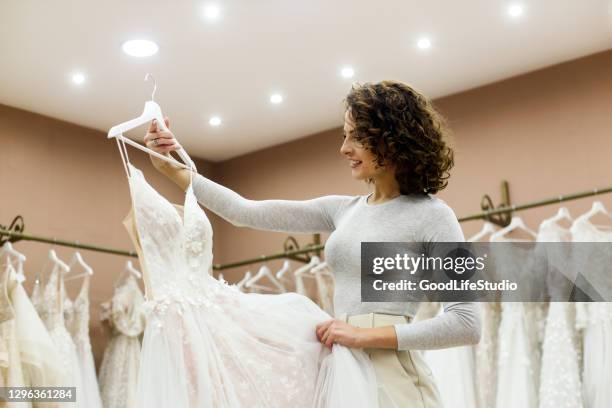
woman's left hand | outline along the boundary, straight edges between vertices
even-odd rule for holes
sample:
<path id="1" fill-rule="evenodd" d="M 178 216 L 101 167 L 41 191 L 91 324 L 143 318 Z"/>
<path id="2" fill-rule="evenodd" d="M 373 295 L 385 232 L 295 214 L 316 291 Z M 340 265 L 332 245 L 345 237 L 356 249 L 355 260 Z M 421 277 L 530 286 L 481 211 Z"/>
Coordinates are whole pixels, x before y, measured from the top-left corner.
<path id="1" fill-rule="evenodd" d="M 341 320 L 336 319 L 332 319 L 316 325 L 316 334 L 319 341 L 330 349 L 334 343 L 336 343 L 348 347 L 356 348 L 361 346 L 364 335 L 363 329 L 353 326 Z"/>

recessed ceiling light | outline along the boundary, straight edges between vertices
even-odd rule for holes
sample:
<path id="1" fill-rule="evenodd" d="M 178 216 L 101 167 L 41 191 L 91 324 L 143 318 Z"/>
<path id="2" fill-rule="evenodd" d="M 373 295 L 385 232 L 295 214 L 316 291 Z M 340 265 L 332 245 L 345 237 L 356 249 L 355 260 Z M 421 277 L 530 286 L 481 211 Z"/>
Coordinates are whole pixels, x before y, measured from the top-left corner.
<path id="1" fill-rule="evenodd" d="M 278 94 L 272 94 L 270 98 L 270 102 L 274 104 L 278 104 L 282 102 L 283 100 L 283 99 L 282 95 Z"/>
<path id="2" fill-rule="evenodd" d="M 124 42 L 122 48 L 125 53 L 131 56 L 138 57 L 146 57 L 151 56 L 157 53 L 159 49 L 158 45 L 153 42 L 148 40 L 137 39 Z"/>
<path id="3" fill-rule="evenodd" d="M 523 12 L 523 8 L 522 5 L 518 4 L 513 4 L 508 7 L 508 14 L 512 17 L 516 17 L 520 16 Z"/>
<path id="4" fill-rule="evenodd" d="M 209 119 L 209 124 L 214 127 L 216 127 L 220 126 L 222 122 L 221 118 L 217 116 L 214 116 Z"/>
<path id="5" fill-rule="evenodd" d="M 418 40 L 417 45 L 420 49 L 427 49 L 431 47 L 431 42 L 427 37 L 426 39 L 425 37 Z"/>
<path id="6" fill-rule="evenodd" d="M 354 69 L 351 67 L 344 67 L 343 69 L 342 67 L 341 73 L 342 77 L 347 78 L 352 78 L 354 75 Z"/>
<path id="7" fill-rule="evenodd" d="M 72 82 L 77 85 L 80 85 L 84 83 L 85 82 L 85 78 L 84 74 L 80 73 L 74 73 L 72 76 Z"/>
<path id="8" fill-rule="evenodd" d="M 209 19 L 214 19 L 218 18 L 220 14 L 220 10 L 218 6 L 213 4 L 204 7 L 204 16 Z"/>

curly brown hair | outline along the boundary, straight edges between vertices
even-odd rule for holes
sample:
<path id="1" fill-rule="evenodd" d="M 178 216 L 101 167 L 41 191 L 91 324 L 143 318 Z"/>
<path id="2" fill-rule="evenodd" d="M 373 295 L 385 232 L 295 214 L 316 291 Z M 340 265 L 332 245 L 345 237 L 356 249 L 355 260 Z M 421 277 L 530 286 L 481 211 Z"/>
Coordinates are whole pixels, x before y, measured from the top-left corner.
<path id="1" fill-rule="evenodd" d="M 390 164 L 395 167 L 395 177 L 399 184 L 401 194 L 434 194 L 446 187 L 450 169 L 454 163 L 453 152 L 444 141 L 450 133 L 443 118 L 434 108 L 430 101 L 411 87 L 401 82 L 387 80 L 378 83 L 354 84 L 345 101 L 345 105 L 355 126 L 354 132 L 356 141 L 362 144 L 376 156 L 376 166 Z"/>

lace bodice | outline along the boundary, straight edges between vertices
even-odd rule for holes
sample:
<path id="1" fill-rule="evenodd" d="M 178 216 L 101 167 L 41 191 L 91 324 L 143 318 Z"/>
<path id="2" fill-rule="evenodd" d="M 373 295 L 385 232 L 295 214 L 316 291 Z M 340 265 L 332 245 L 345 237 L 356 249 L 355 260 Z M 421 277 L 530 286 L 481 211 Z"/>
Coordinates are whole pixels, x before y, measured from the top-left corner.
<path id="1" fill-rule="evenodd" d="M 64 316 L 66 321 L 67 327 L 76 343 L 80 342 L 89 343 L 89 311 L 90 303 L 88 294 L 90 282 L 90 276 L 86 275 L 83 279 L 83 283 L 77 296 L 73 301 L 66 296 L 64 300 Z M 65 288 L 64 289 L 64 293 L 66 293 Z"/>
<path id="2" fill-rule="evenodd" d="M 143 313 L 143 308 L 144 298 L 136 280 L 131 274 L 125 282 L 116 288 L 112 300 L 109 305 L 109 312 L 108 319 L 112 329 L 121 334 L 130 337 L 137 337 L 141 335 L 145 327 L 145 321 Z"/>
<path id="3" fill-rule="evenodd" d="M 216 280 L 209 278 L 212 270 L 212 226 L 199 206 L 190 185 L 187 190 L 182 214 L 146 182 L 141 171 L 128 163 L 131 174 L 129 178 L 134 207 L 134 215 L 145 268 L 147 272 L 147 298 L 151 300 L 169 299 L 194 294 L 193 301 L 204 287 L 216 284 Z"/>
<path id="4" fill-rule="evenodd" d="M 65 289 L 63 283 L 60 285 L 61 279 L 59 268 L 54 267 L 45 286 L 40 300 L 38 310 L 40 316 L 48 330 L 51 331 L 58 327 L 64 327 L 65 325 L 64 313 Z"/>

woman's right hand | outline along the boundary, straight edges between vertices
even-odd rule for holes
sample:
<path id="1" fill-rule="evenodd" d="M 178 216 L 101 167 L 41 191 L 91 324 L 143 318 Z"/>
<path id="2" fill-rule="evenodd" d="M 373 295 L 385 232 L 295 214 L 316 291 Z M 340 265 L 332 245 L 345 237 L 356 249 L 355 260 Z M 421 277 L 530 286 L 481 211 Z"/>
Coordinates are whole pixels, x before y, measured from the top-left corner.
<path id="1" fill-rule="evenodd" d="M 177 150 L 181 147 L 169 128 L 169 121 L 167 117 L 164 120 L 167 130 L 163 131 L 158 128 L 158 124 L 153 120 L 144 138 L 145 145 L 154 151 L 165 156 L 170 157 L 170 152 Z M 183 168 L 150 154 L 150 158 L 154 167 L 178 185 L 181 189 L 186 190 L 190 182 L 190 176 L 189 171 Z"/>
<path id="2" fill-rule="evenodd" d="M 170 157 L 170 152 L 177 150 L 181 147 L 170 130 L 169 129 L 169 120 L 166 116 L 164 120 L 167 130 L 164 131 L 158 128 L 157 122 L 155 119 L 152 121 L 144 138 L 145 145 L 157 153 Z M 152 163 L 156 169 L 164 173 L 165 173 L 171 170 L 176 170 L 180 168 L 153 155 L 150 155 Z"/>

